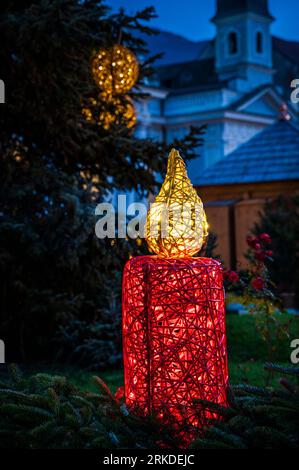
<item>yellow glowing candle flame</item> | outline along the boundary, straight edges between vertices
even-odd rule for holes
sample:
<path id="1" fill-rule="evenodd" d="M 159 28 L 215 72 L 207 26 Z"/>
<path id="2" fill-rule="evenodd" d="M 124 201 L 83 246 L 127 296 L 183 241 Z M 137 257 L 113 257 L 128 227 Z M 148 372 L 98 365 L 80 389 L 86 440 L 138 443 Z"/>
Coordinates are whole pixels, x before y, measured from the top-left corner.
<path id="1" fill-rule="evenodd" d="M 188 177 L 186 167 L 184 161 L 177 150 L 172 149 L 169 155 L 168 161 L 167 172 L 165 179 L 158 195 L 148 211 L 146 223 L 146 238 L 149 250 L 161 257 L 176 258 L 181 258 L 191 256 L 197 253 L 201 248 L 208 233 L 208 226 L 205 212 L 201 200 Z"/>

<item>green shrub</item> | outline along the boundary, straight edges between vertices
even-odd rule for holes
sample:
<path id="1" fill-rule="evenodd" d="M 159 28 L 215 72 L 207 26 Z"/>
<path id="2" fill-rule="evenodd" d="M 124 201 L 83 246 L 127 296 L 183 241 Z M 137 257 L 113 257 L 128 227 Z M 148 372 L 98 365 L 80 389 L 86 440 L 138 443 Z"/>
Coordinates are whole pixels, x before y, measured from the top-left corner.
<path id="1" fill-rule="evenodd" d="M 156 449 L 160 447 L 177 448 L 179 443 L 170 437 L 170 430 L 163 427 L 151 418 L 139 418 L 130 414 L 122 402 L 113 396 L 109 389 L 101 379 L 95 378 L 100 391 L 94 393 L 80 390 L 64 377 L 46 374 L 36 374 L 25 379 L 14 365 L 10 370 L 10 379 L 0 383 L 0 448 L 78 448 L 82 449 L 101 448 L 111 449 L 118 448 L 134 448 Z M 201 402 L 207 409 L 220 411 L 223 416 L 223 421 L 211 422 L 211 427 L 191 444 L 190 448 L 295 448 L 299 443 L 298 421 L 299 417 L 299 389 L 298 385 L 299 369 L 294 367 L 286 368 L 276 365 L 270 364 L 265 367 L 271 372 L 290 376 L 291 381 L 284 378 L 279 381 L 284 389 L 276 389 L 243 385 L 234 386 L 229 392 L 229 408 L 223 408 L 208 402 Z"/>
<path id="2" fill-rule="evenodd" d="M 273 253 L 273 262 L 268 263 L 271 278 L 277 286 L 279 293 L 284 292 L 296 293 L 297 297 L 297 304 L 299 301 L 298 295 L 299 271 L 299 252 L 298 248 L 299 232 L 299 197 L 288 198 L 280 195 L 277 199 L 267 201 L 260 215 L 260 220 L 255 225 L 252 232 L 257 235 L 266 232 L 271 236 Z"/>
<path id="3" fill-rule="evenodd" d="M 176 443 L 169 437 L 169 433 L 151 419 L 141 419 L 128 414 L 126 407 L 112 395 L 109 389 L 101 379 L 95 378 L 99 389 L 98 393 L 84 392 L 73 385 L 63 376 L 53 376 L 46 374 L 36 374 L 24 379 L 18 368 L 11 366 L 9 380 L 0 383 L 0 448 L 29 448 L 33 449 L 44 448 L 78 448 L 82 449 L 99 448 L 158 448 L 157 438 L 167 446 L 173 447 Z"/>
<path id="4" fill-rule="evenodd" d="M 293 367 L 285 368 L 278 365 L 269 364 L 264 367 L 272 373 L 277 372 L 281 374 L 290 376 L 291 381 L 284 378 L 279 380 L 283 388 L 276 390 L 269 388 L 246 385 L 233 386 L 229 394 L 229 408 L 222 408 L 223 420 L 207 430 L 204 436 L 191 443 L 191 448 L 198 449 L 204 449 L 208 448 L 219 449 L 227 448 L 240 449 L 262 448 L 266 449 L 289 448 L 297 448 L 299 444 L 299 389 L 298 384 L 299 368 Z M 210 410 L 217 409 L 219 413 L 219 406 L 204 403 Z"/>

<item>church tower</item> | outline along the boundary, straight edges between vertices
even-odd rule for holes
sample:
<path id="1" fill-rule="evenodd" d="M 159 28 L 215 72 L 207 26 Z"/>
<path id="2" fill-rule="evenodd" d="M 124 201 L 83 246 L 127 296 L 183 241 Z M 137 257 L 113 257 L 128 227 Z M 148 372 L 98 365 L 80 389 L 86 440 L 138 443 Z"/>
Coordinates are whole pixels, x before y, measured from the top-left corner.
<path id="1" fill-rule="evenodd" d="M 267 83 L 272 83 L 273 74 L 272 63 L 272 43 L 270 31 L 270 26 L 274 18 L 270 15 L 268 7 L 268 0 L 217 0 L 217 10 L 215 15 L 212 20 L 215 24 L 217 29 L 215 44 L 215 64 L 216 70 L 221 80 L 231 80 L 237 90 L 245 92 Z"/>

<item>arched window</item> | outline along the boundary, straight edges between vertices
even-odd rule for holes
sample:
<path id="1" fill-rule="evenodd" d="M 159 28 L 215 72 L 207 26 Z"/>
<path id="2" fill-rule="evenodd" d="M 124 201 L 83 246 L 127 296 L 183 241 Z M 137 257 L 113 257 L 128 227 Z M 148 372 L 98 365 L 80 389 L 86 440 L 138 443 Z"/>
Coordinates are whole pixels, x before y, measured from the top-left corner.
<path id="1" fill-rule="evenodd" d="M 259 30 L 256 34 L 256 49 L 257 53 L 262 53 L 263 51 L 263 37 L 261 32 Z"/>
<path id="2" fill-rule="evenodd" d="M 230 55 L 236 54 L 238 51 L 237 35 L 236 32 L 230 32 L 228 36 L 228 50 Z"/>

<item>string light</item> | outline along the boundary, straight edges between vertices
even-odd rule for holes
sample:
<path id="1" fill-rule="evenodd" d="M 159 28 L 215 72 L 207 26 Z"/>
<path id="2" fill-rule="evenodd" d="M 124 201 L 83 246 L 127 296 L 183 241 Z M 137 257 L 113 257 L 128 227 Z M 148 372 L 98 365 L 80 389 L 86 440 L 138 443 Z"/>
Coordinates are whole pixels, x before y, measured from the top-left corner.
<path id="1" fill-rule="evenodd" d="M 108 95 L 101 92 L 100 97 L 101 103 L 105 102 L 104 106 L 102 105 L 99 114 L 97 111 L 97 101 L 93 99 L 89 100 L 90 105 L 82 108 L 82 113 L 87 121 L 92 122 L 92 121 L 96 122 L 97 121 L 100 126 L 107 130 L 113 125 L 118 125 L 122 124 L 131 129 L 136 123 L 136 117 L 135 108 L 132 99 L 127 95 L 123 97 Z"/>
<path id="2" fill-rule="evenodd" d="M 92 62 L 92 70 L 94 79 L 100 88 L 107 93 L 112 94 L 125 94 L 134 86 L 138 78 L 139 70 L 138 62 L 135 55 L 129 49 L 122 45 L 117 44 L 107 49 L 103 48 L 99 50 Z"/>
<path id="3" fill-rule="evenodd" d="M 131 411 L 141 416 L 154 415 L 172 428 L 176 434 L 180 435 L 182 446 L 187 445 L 190 439 L 201 429 L 209 425 L 210 420 L 217 418 L 217 414 L 202 406 L 198 400 L 206 400 L 225 406 L 228 379 L 226 345 L 224 295 L 221 264 L 214 259 L 192 257 L 181 259 L 170 259 L 153 256 L 137 256 L 129 260 L 126 265 L 123 278 L 123 325 L 125 390 L 126 404 Z"/>
<path id="4" fill-rule="evenodd" d="M 94 79 L 97 84 L 102 90 L 99 96 L 102 105 L 100 111 L 96 110 L 97 100 L 90 100 L 90 105 L 83 107 L 82 112 L 87 121 L 91 122 L 96 121 L 102 127 L 107 130 L 113 125 L 124 125 L 128 128 L 134 127 L 136 120 L 136 114 L 134 105 L 130 97 L 125 94 L 134 86 L 138 78 L 139 70 L 138 62 L 132 51 L 119 43 L 109 48 L 101 48 L 92 61 L 92 71 Z"/>
<path id="5" fill-rule="evenodd" d="M 108 130 L 113 124 L 115 125 L 124 124 L 127 128 L 131 128 L 136 124 L 136 119 L 135 108 L 132 101 L 130 97 L 126 96 L 122 99 L 116 96 L 112 97 L 107 98 L 107 103 L 113 108 L 113 112 L 108 109 L 105 109 L 100 112 L 98 121 L 100 125 L 102 125 L 104 129 Z"/>
<path id="6" fill-rule="evenodd" d="M 150 209 L 147 216 L 146 229 L 146 238 L 149 250 L 154 253 L 162 257 L 177 258 L 195 255 L 201 248 L 208 233 L 208 226 L 206 216 L 203 205 L 188 176 L 185 164 L 182 158 L 177 150 L 172 149 L 169 155 L 166 177 L 160 191 Z"/>
<path id="7" fill-rule="evenodd" d="M 192 438 L 219 416 L 217 412 L 202 406 L 202 399 L 226 407 L 228 378 L 226 344 L 224 295 L 221 263 L 210 258 L 192 257 L 201 247 L 208 232 L 208 225 L 202 203 L 188 177 L 185 165 L 178 151 L 172 149 L 169 156 L 166 178 L 156 199 L 148 213 L 146 228 L 146 236 L 149 249 L 159 256 L 138 256 L 129 260 L 125 266 L 123 280 L 123 338 L 125 393 L 126 404 L 131 411 L 142 416 L 154 416 L 169 425 L 175 435 L 180 437 L 181 446 L 187 446 Z"/>

